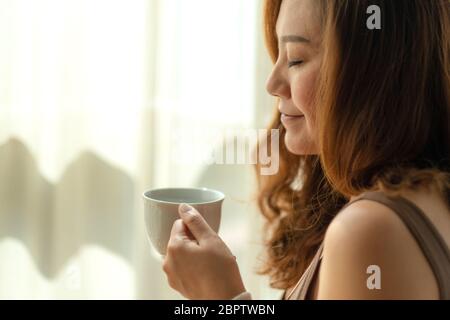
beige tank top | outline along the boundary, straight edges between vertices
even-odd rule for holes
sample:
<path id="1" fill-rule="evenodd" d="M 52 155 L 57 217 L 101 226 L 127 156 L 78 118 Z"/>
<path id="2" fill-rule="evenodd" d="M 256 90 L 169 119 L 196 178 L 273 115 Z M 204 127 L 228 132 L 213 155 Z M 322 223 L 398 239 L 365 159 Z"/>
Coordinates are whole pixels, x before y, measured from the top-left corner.
<path id="1" fill-rule="evenodd" d="M 440 299 L 445 300 L 450 300 L 450 250 L 442 237 L 422 210 L 409 200 L 402 197 L 389 197 L 383 193 L 378 191 L 372 191 L 363 193 L 347 204 L 339 211 L 341 211 L 350 204 L 356 201 L 364 199 L 372 200 L 381 203 L 385 205 L 397 213 L 414 237 L 422 250 L 432 269 L 437 280 L 439 288 Z M 320 264 L 323 254 L 323 241 L 310 264 L 288 297 L 285 296 L 286 291 L 284 291 L 281 299 L 294 300 L 305 300 L 308 296 L 308 290 Z"/>

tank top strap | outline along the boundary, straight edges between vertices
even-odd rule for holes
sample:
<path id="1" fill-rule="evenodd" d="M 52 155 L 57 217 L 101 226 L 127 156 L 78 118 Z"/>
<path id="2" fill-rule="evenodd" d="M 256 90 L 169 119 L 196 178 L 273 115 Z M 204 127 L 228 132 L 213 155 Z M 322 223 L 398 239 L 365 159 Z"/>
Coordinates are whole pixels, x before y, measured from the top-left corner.
<path id="1" fill-rule="evenodd" d="M 312 281 L 316 273 L 321 261 L 323 254 L 323 247 L 324 243 L 322 241 L 317 250 L 312 260 L 307 268 L 304 272 L 299 280 L 292 290 L 290 294 L 286 297 L 286 292 L 285 290 L 282 296 L 282 299 L 291 300 L 305 300 L 308 294 L 310 287 Z"/>

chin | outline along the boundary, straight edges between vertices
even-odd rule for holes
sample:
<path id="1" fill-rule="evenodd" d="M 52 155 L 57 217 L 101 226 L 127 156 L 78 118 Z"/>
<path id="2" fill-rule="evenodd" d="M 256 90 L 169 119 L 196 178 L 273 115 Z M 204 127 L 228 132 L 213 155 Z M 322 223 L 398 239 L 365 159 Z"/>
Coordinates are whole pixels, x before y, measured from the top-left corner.
<path id="1" fill-rule="evenodd" d="M 314 143 L 310 143 L 307 141 L 302 141 L 296 140 L 294 141 L 286 136 L 285 139 L 286 148 L 293 154 L 300 155 L 308 155 L 317 154 L 317 151 L 315 147 L 314 148 Z"/>

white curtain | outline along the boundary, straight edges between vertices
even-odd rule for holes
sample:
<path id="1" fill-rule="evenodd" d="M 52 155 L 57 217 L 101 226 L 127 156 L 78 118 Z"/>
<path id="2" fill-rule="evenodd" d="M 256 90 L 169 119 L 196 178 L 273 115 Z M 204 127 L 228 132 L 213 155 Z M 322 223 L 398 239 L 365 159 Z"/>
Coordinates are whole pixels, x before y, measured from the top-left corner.
<path id="1" fill-rule="evenodd" d="M 268 288 L 268 280 L 254 273 L 261 250 L 261 219 L 254 202 L 254 173 L 251 165 L 208 165 L 186 161 L 200 152 L 210 152 L 211 143 L 205 145 L 203 150 L 196 149 L 180 138 L 188 132 L 199 132 L 200 136 L 212 129 L 264 128 L 273 106 L 264 91 L 264 82 L 270 67 L 262 47 L 260 0 L 0 0 L 0 299 L 178 299 L 182 297 L 168 286 L 157 255 L 153 253 L 145 234 L 141 193 L 148 188 L 175 186 L 203 186 L 220 189 L 226 194 L 220 234 L 236 255 L 247 287 L 258 299 L 277 297 L 279 292 Z"/>

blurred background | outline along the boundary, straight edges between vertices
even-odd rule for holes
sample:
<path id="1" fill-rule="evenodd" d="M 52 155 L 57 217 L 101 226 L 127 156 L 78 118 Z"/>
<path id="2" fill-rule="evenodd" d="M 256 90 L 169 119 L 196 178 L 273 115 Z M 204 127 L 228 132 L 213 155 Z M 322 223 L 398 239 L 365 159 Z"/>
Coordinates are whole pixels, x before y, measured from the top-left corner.
<path id="1" fill-rule="evenodd" d="M 201 151 L 187 145 L 186 152 L 174 153 L 176 132 L 196 129 L 265 128 L 273 112 L 274 100 L 265 92 L 265 81 L 272 67 L 262 41 L 262 0 L 0 0 L 0 299 L 180 299 L 184 298 L 169 287 L 158 256 L 154 253 L 146 237 L 143 215 L 142 194 L 147 189 L 161 187 L 207 187 L 222 190 L 226 195 L 219 234 L 237 257 L 246 287 L 258 299 L 278 298 L 280 292 L 269 288 L 268 279 L 255 274 L 262 250 L 262 219 L 255 202 L 255 172 L 252 165 L 187 163 L 179 160 Z M 214 148 L 210 143 L 203 148 Z"/>

